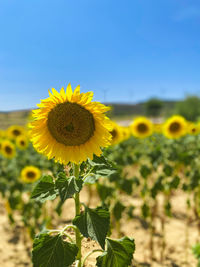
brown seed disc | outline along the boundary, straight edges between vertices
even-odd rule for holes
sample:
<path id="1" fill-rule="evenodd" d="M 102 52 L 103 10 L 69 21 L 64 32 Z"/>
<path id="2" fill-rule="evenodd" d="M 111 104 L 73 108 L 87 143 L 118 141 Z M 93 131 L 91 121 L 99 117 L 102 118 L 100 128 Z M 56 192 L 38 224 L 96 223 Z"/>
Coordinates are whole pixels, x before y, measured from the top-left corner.
<path id="1" fill-rule="evenodd" d="M 47 123 L 49 131 L 56 141 L 63 144 L 67 146 L 78 146 L 85 143 L 93 136 L 95 129 L 95 125 L 93 116 L 90 112 L 80 105 L 76 103 L 66 102 L 58 105 L 49 112 L 48 117 Z"/>

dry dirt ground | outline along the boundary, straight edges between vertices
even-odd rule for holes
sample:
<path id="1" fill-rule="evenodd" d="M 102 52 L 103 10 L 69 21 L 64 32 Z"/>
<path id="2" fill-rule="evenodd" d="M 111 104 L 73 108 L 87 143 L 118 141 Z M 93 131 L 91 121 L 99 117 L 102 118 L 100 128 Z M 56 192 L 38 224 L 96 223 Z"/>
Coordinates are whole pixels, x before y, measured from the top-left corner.
<path id="1" fill-rule="evenodd" d="M 198 233 L 196 223 L 191 218 L 191 222 L 189 226 L 188 242 L 189 242 L 187 253 L 185 248 L 186 216 L 185 212 L 186 210 L 186 198 L 184 194 L 180 192 L 172 197 L 172 208 L 175 215 L 173 218 L 167 219 L 166 226 L 166 247 L 164 261 L 160 263 L 160 249 L 161 245 L 160 228 L 160 222 L 159 215 L 156 219 L 155 246 L 155 259 L 153 262 L 150 258 L 149 243 L 149 237 L 150 237 L 148 229 L 145 229 L 139 216 L 139 209 L 136 209 L 135 214 L 135 219 L 129 219 L 123 218 L 121 223 L 123 234 L 135 239 L 136 249 L 132 266 L 147 266 L 156 267 L 160 266 L 183 267 L 197 267 L 197 262 L 191 252 L 191 246 L 195 244 L 198 238 Z M 0 239 L 1 237 L 0 246 L 0 263 L 2 267 L 27 267 L 32 266 L 30 258 L 31 244 L 26 239 L 24 235 L 25 231 L 19 223 L 15 228 L 11 227 L 8 221 L 3 203 L 4 202 L 0 202 Z M 64 208 L 63 216 L 58 224 L 58 228 L 60 229 L 65 225 L 69 223 L 71 218 L 73 218 L 73 200 L 68 200 Z M 83 254 L 87 253 L 92 248 L 98 248 L 98 246 L 95 242 L 88 240 L 84 240 L 83 245 Z M 95 258 L 98 254 L 97 252 L 96 255 L 90 257 L 86 263 L 86 267 L 95 267 Z M 125 198 L 124 201 L 130 202 L 139 207 L 141 203 L 137 198 Z M 81 192 L 81 201 L 88 203 L 87 190 Z M 91 204 L 91 207 L 95 207 L 98 200 L 96 196 Z M 112 236 L 116 238 L 116 232 L 114 229 Z M 158 202 L 162 202 L 161 198 Z"/>

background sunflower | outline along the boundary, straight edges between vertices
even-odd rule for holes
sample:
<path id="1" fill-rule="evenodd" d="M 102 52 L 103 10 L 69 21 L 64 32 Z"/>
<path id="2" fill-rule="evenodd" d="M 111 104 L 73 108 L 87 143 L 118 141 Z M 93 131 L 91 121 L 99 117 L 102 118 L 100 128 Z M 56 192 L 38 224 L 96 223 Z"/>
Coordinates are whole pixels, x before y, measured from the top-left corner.
<path id="1" fill-rule="evenodd" d="M 21 172 L 21 178 L 24 182 L 28 183 L 32 183 L 36 181 L 40 178 L 41 174 L 40 168 L 39 170 L 37 167 L 33 166 L 27 166 L 23 168 Z"/>
<path id="2" fill-rule="evenodd" d="M 140 138 L 145 138 L 151 135 L 152 135 L 153 131 L 153 124 L 150 120 L 145 117 L 139 117 L 135 119 L 134 119 L 133 123 L 130 126 L 131 131 L 133 135 L 134 136 Z"/>
<path id="3" fill-rule="evenodd" d="M 24 127 L 17 125 L 14 125 L 10 126 L 7 130 L 7 137 L 11 139 L 15 139 L 19 136 L 24 134 L 25 132 L 25 131 Z"/>
<path id="4" fill-rule="evenodd" d="M 168 138 L 177 138 L 181 137 L 185 135 L 187 131 L 187 122 L 183 117 L 178 115 L 174 115 L 165 122 L 163 128 L 163 134 Z"/>
<path id="5" fill-rule="evenodd" d="M 15 157 L 16 151 L 15 146 L 11 141 L 7 140 L 2 140 L 1 145 L 1 152 L 3 156 L 10 159 L 14 157 Z"/>
<path id="6" fill-rule="evenodd" d="M 16 144 L 19 149 L 23 149 L 22 150 L 27 148 L 28 146 L 29 141 L 27 137 L 25 135 L 21 135 L 17 137 L 16 140 Z"/>

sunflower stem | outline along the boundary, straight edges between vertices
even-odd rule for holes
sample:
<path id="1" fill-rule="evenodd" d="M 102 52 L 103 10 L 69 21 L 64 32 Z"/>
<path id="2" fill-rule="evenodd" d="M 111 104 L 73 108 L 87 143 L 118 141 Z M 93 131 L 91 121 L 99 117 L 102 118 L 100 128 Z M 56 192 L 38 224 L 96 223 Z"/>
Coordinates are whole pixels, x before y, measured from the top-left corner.
<path id="1" fill-rule="evenodd" d="M 81 234 L 78 228 L 77 227 L 75 231 L 76 237 L 76 245 L 78 248 L 78 253 L 76 258 L 78 262 L 77 263 L 77 267 L 81 267 L 82 256 L 81 251 Z M 75 203 L 75 216 L 81 215 L 80 214 L 80 206 L 81 208 L 79 193 L 76 193 L 74 197 Z M 79 165 L 75 164 L 73 164 L 73 173 L 77 180 L 79 177 Z"/>

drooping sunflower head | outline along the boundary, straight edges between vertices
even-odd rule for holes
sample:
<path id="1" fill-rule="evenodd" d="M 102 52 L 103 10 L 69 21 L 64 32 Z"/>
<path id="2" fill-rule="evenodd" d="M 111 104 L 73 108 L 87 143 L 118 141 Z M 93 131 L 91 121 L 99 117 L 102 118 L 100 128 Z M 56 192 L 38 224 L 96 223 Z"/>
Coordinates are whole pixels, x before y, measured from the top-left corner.
<path id="1" fill-rule="evenodd" d="M 187 128 L 187 133 L 191 135 L 196 135 L 200 133 L 200 128 L 198 124 L 192 123 L 188 123 Z"/>
<path id="2" fill-rule="evenodd" d="M 16 151 L 15 146 L 11 141 L 7 140 L 2 140 L 1 143 L 1 152 L 4 157 L 10 159 L 14 157 L 15 157 Z"/>
<path id="3" fill-rule="evenodd" d="M 88 158 L 92 159 L 94 153 L 98 156 L 102 153 L 101 148 L 109 145 L 111 138 L 109 131 L 112 127 L 109 119 L 105 116 L 105 112 L 109 110 L 109 108 L 98 102 L 92 102 L 93 92 L 84 93 L 80 93 L 80 86 L 76 87 L 73 93 L 70 83 L 65 91 L 63 87 L 59 93 L 53 87 L 52 92 L 49 92 L 50 97 L 44 100 L 38 105 L 39 109 L 33 111 L 34 121 L 30 123 L 31 130 L 30 131 L 30 137 L 33 144 L 37 151 L 46 155 L 50 158 L 53 158 L 61 163 L 66 164 L 70 161 L 71 162 L 78 164 L 84 161 Z"/>
<path id="4" fill-rule="evenodd" d="M 41 176 L 41 172 L 37 167 L 33 166 L 27 166 L 23 168 L 21 172 L 21 178 L 24 182 L 28 183 L 32 183 L 38 180 Z"/>
<path id="5" fill-rule="evenodd" d="M 110 133 L 112 137 L 111 145 L 113 145 L 117 144 L 121 142 L 123 137 L 121 127 L 116 123 L 112 121 L 112 131 L 111 129 Z"/>
<path id="6" fill-rule="evenodd" d="M 16 144 L 19 149 L 24 150 L 28 147 L 29 140 L 28 139 L 25 135 L 21 135 L 17 137 L 16 140 Z"/>
<path id="7" fill-rule="evenodd" d="M 184 117 L 178 115 L 174 115 L 165 122 L 163 128 L 163 134 L 168 138 L 178 138 L 185 135 L 187 130 L 187 123 Z"/>
<path id="8" fill-rule="evenodd" d="M 139 117 L 135 119 L 134 119 L 133 123 L 130 126 L 131 131 L 133 135 L 134 136 L 140 138 L 145 138 L 151 135 L 152 135 L 153 131 L 153 124 L 150 120 L 145 117 Z"/>
<path id="9" fill-rule="evenodd" d="M 14 125 L 10 126 L 7 130 L 7 134 L 8 138 L 13 139 L 11 140 L 15 140 L 18 136 L 25 134 L 25 130 L 24 127 L 17 125 Z"/>

